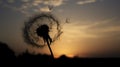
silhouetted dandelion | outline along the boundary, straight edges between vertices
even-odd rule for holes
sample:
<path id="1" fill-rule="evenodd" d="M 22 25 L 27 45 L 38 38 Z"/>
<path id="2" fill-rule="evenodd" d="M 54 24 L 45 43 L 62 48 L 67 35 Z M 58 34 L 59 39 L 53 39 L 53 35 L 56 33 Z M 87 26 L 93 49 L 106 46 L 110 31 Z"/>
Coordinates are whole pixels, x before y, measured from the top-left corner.
<path id="1" fill-rule="evenodd" d="M 60 22 L 58 20 L 55 16 L 52 15 L 54 14 L 48 13 L 42 13 L 38 15 L 36 15 L 31 18 L 26 22 L 25 21 L 25 25 L 23 29 L 23 34 L 25 42 L 31 45 L 42 48 L 47 45 L 48 45 L 49 48 L 52 56 L 53 56 L 53 53 L 50 47 L 50 45 L 58 39 L 62 33 L 61 28 Z"/>

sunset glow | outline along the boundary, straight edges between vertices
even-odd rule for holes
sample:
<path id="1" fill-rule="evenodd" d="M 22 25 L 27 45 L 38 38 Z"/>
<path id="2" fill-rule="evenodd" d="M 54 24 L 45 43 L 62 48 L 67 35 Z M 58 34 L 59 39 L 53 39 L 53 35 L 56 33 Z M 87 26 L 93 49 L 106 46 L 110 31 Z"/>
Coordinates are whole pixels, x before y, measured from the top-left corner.
<path id="1" fill-rule="evenodd" d="M 42 13 L 42 12 L 49 13 L 53 14 L 57 18 L 61 25 L 61 29 L 63 32 L 59 38 L 54 42 L 50 45 L 52 50 L 55 57 L 56 58 L 60 57 L 60 56 L 64 55 L 68 57 L 75 57 L 73 56 L 82 57 L 116 57 L 120 56 L 120 13 L 119 15 L 120 10 L 119 5 L 120 7 L 120 0 L 0 0 L 0 41 L 7 43 L 9 47 L 15 51 L 15 53 L 19 55 L 27 50 L 31 53 L 40 54 L 49 54 L 50 56 L 50 52 L 47 45 L 43 48 L 39 48 L 33 47 L 28 44 L 24 42 L 23 34 L 22 30 L 24 26 L 24 22 L 30 19 L 31 17 L 32 16 Z M 55 33 L 55 29 L 51 29 L 53 30 L 50 30 L 50 36 L 53 37 L 53 36 L 56 32 Z"/>

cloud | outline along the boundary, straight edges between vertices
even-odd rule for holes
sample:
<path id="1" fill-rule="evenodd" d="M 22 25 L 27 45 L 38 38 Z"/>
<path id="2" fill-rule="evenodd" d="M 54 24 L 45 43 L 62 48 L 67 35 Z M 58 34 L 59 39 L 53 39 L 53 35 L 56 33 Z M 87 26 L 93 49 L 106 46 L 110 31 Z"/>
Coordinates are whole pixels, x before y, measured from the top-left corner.
<path id="1" fill-rule="evenodd" d="M 118 18 L 118 20 L 115 18 L 106 18 L 108 19 L 99 20 L 98 22 L 98 20 L 94 22 L 87 21 L 87 24 L 81 25 L 77 23 L 78 24 L 71 24 L 76 27 L 74 28 L 72 27 L 73 30 L 72 31 L 74 31 L 75 36 L 76 35 L 79 35 L 81 39 L 82 38 L 100 38 L 104 37 L 102 38 L 107 37 L 114 37 L 118 35 L 120 35 L 120 25 L 119 24 L 120 20 Z M 84 22 L 86 21 L 81 21 Z M 70 31 L 71 32 L 71 28 Z M 69 31 L 68 29 L 67 31 Z"/>
<path id="2" fill-rule="evenodd" d="M 78 1 L 77 3 L 78 5 L 82 5 L 90 3 L 93 3 L 97 1 L 98 0 L 81 0 L 83 1 Z"/>
<path id="3" fill-rule="evenodd" d="M 19 7 L 21 7 L 21 9 L 26 10 L 32 9 L 33 11 L 38 12 L 42 11 L 43 12 L 51 12 L 54 7 L 57 7 L 62 5 L 64 1 L 65 1 L 67 0 L 62 1 L 64 0 L 35 0 L 31 1 L 27 0 L 23 0 L 21 1 L 26 3 L 22 4 L 23 5 Z M 42 6 L 43 5 L 45 6 Z"/>
<path id="4" fill-rule="evenodd" d="M 23 2 L 29 2 L 31 0 L 20 0 Z"/>
<path id="5" fill-rule="evenodd" d="M 34 0 L 32 4 L 32 5 L 37 6 L 41 4 L 55 6 L 53 7 L 59 6 L 63 4 L 63 0 L 38 0 Z M 65 1 L 67 0 L 64 0 Z"/>
<path id="6" fill-rule="evenodd" d="M 107 26 L 102 28 L 90 29 L 88 30 L 89 34 L 99 35 L 100 37 L 100 35 L 105 36 L 103 35 L 108 36 L 112 34 L 117 34 L 114 32 L 120 33 L 120 26 Z M 90 30 L 91 30 L 91 31 L 90 32 Z"/>
<path id="7" fill-rule="evenodd" d="M 105 32 L 120 32 L 120 26 L 109 26 L 111 27 L 106 27 L 106 29 L 103 29 L 100 31 Z"/>
<path id="8" fill-rule="evenodd" d="M 20 8 L 6 4 L 3 4 L 2 7 L 11 9 L 15 11 L 17 11 L 23 14 L 27 17 L 31 16 L 30 15 L 30 13 L 29 12 L 25 10 L 26 6 L 23 7 L 25 8 L 21 7 Z"/>
<path id="9" fill-rule="evenodd" d="M 33 14 L 30 12 L 34 11 L 32 12 L 42 12 L 40 11 L 45 12 L 51 12 L 55 6 L 56 7 L 60 6 L 65 3 L 63 2 L 68 0 L 22 0 L 17 2 L 21 2 L 19 6 L 15 6 L 15 5 L 16 1 L 14 0 L 7 0 L 8 3 L 12 3 L 10 4 L 5 3 L 1 6 L 6 7 L 19 12 L 25 14 L 27 17 L 30 13 Z M 0 1 L 1 4 L 3 2 L 1 1 Z M 14 5 L 14 6 L 12 5 L 13 3 Z"/>
<path id="10" fill-rule="evenodd" d="M 26 4 L 22 4 L 20 7 L 20 9 L 27 9 L 33 6 L 29 3 L 24 3 Z"/>
<path id="11" fill-rule="evenodd" d="M 41 0 L 34 0 L 32 4 L 32 5 L 37 6 L 41 4 L 42 3 L 44 2 Z"/>
<path id="12" fill-rule="evenodd" d="M 50 8 L 46 6 L 47 7 L 44 7 L 40 8 L 40 11 L 44 12 L 48 12 L 52 11 L 48 9 Z"/>
<path id="13" fill-rule="evenodd" d="M 88 34 L 95 35 L 101 37 L 106 37 L 106 36 L 110 37 L 116 35 L 118 34 L 116 33 L 120 33 L 120 25 L 113 24 L 115 23 L 113 22 L 117 19 L 111 18 L 103 20 L 102 20 L 96 23 L 91 24 L 87 25 L 86 24 L 84 29 L 87 33 Z M 119 24 L 118 22 L 117 24 Z"/>
<path id="14" fill-rule="evenodd" d="M 14 3 L 16 1 L 14 0 L 7 0 L 9 4 L 10 3 Z"/>
<path id="15" fill-rule="evenodd" d="M 63 0 L 47 0 L 43 1 L 44 4 L 49 5 L 55 6 L 59 6 L 63 4 Z M 65 1 L 66 0 L 64 0 L 64 1 Z"/>
<path id="16" fill-rule="evenodd" d="M 89 24 L 88 27 L 89 29 L 94 28 L 98 27 L 96 28 L 98 28 L 102 27 L 103 29 L 103 26 L 107 27 L 105 26 L 109 24 L 109 23 L 114 21 L 116 19 L 114 18 L 109 18 L 111 19 L 106 19 L 94 22 L 93 24 Z"/>
<path id="17" fill-rule="evenodd" d="M 33 6 L 38 7 L 40 8 L 34 9 L 35 12 L 41 12 L 39 11 L 46 12 L 51 12 L 54 7 L 57 7 L 62 5 L 63 4 L 65 3 L 63 2 L 67 0 L 62 1 L 64 0 L 34 0 L 32 3 Z M 43 7 L 39 6 L 43 4 L 44 6 Z"/>

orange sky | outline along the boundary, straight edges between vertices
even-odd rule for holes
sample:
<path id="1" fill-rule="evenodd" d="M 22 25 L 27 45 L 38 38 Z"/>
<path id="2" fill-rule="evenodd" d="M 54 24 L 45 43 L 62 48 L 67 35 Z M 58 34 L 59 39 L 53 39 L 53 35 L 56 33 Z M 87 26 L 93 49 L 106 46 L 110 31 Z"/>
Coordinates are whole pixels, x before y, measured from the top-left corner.
<path id="1" fill-rule="evenodd" d="M 55 57 L 58 57 L 64 54 L 70 57 L 76 56 L 83 57 L 103 57 L 120 56 L 120 18 L 119 20 L 120 15 L 120 13 L 119 15 L 120 9 L 119 10 L 120 3 L 119 5 L 120 0 L 55 0 L 19 0 L 21 1 L 13 0 L 1 0 L 0 3 L 0 41 L 7 43 L 10 48 L 14 50 L 16 54 L 20 54 L 27 50 L 29 50 L 31 54 L 32 53 L 46 54 L 50 54 L 48 47 L 46 46 L 43 48 L 38 48 L 29 46 L 28 44 L 24 42 L 22 35 L 22 29 L 24 25 L 24 22 L 28 20 L 30 16 L 41 13 L 42 12 L 50 12 L 56 16 L 59 19 L 62 26 L 62 29 L 63 33 L 59 39 L 51 45 L 51 47 L 53 51 Z M 69 23 L 64 23 L 66 20 L 66 18 L 69 19 Z M 50 6 L 51 10 L 49 8 Z"/>

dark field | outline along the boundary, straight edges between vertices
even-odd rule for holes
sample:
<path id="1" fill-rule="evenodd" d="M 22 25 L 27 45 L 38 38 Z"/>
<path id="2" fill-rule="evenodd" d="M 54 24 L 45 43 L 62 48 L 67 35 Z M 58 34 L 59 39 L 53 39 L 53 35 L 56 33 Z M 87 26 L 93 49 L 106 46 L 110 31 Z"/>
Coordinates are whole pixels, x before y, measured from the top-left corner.
<path id="1" fill-rule="evenodd" d="M 0 64 L 6 65 L 10 64 L 8 65 L 18 65 L 16 66 L 23 65 L 35 65 L 39 66 L 43 65 L 41 66 L 46 65 L 74 65 L 78 66 L 85 65 L 96 65 L 98 66 L 102 64 L 106 64 L 108 65 L 115 64 L 115 65 L 119 64 L 120 59 L 118 58 L 81 58 L 77 57 L 69 58 L 64 55 L 63 55 L 60 57 L 55 59 L 48 55 L 40 55 L 42 54 L 34 55 L 27 52 L 27 51 L 21 55 L 17 56 L 17 57 L 15 56 L 13 51 L 10 49 L 8 47 L 5 43 L 0 43 Z"/>

